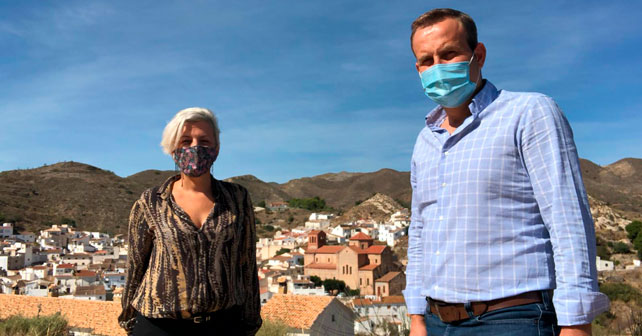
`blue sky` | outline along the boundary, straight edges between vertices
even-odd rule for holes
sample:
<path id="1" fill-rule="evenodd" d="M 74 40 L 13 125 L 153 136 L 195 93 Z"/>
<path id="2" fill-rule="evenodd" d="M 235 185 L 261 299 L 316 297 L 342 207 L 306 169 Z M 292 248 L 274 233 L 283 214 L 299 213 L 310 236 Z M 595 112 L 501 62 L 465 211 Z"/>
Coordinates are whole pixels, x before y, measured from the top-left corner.
<path id="1" fill-rule="evenodd" d="M 69 160 L 92 164 L 124 177 L 146 169 L 174 169 L 173 160 L 162 153 L 159 144 L 163 127 L 179 109 L 194 106 L 208 107 L 218 115 L 221 129 L 221 153 L 213 169 L 218 179 L 250 173 L 266 181 L 284 182 L 294 178 L 341 171 L 373 171 L 386 168 L 408 171 L 412 147 L 427 112 L 435 106 L 423 94 L 409 46 L 410 23 L 420 14 L 434 7 L 454 7 L 470 14 L 477 23 L 480 42 L 484 42 L 489 53 L 482 73 L 499 88 L 515 91 L 537 91 L 552 96 L 565 112 L 573 128 L 580 156 L 604 166 L 624 157 L 642 157 L 642 94 L 642 25 L 639 20 L 642 4 L 625 1 L 492 2 L 454 1 L 226 1 L 13 1 L 0 3 L 0 171 L 33 167 Z"/>

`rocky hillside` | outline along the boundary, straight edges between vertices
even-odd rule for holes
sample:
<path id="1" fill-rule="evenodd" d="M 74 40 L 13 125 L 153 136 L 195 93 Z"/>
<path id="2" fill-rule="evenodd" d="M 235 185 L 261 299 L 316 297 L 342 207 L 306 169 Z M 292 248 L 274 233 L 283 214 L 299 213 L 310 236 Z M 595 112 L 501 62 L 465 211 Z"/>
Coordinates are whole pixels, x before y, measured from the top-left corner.
<path id="1" fill-rule="evenodd" d="M 390 197 L 384 194 L 376 193 L 376 194 L 350 209 L 337 219 L 338 222 L 344 222 L 362 219 L 373 219 L 377 221 L 387 221 L 393 213 L 402 209 L 403 208 L 400 204 Z"/>
<path id="2" fill-rule="evenodd" d="M 81 229 L 106 231 L 113 234 L 125 232 L 130 206 L 144 189 L 160 184 L 175 172 L 171 171 L 148 170 L 123 178 L 112 173 L 89 165 L 73 162 L 63 162 L 33 169 L 17 170 L 0 172 L 0 221 L 15 221 L 25 229 L 35 231 L 54 223 L 73 222 Z M 409 173 L 386 169 L 369 173 L 332 173 L 292 180 L 282 184 L 265 182 L 251 175 L 233 177 L 226 180 L 243 185 L 248 189 L 255 204 L 261 201 L 275 201 L 318 196 L 346 218 L 381 218 L 394 208 L 410 206 L 411 190 L 409 183 Z M 642 219 L 642 160 L 628 158 L 603 167 L 586 160 L 580 160 L 585 185 L 591 198 L 592 209 L 598 231 L 608 230 L 621 236 L 623 226 L 633 219 Z M 303 214 L 296 214 L 296 222 Z M 263 218 L 269 222 L 278 219 Z M 288 215 L 286 221 L 291 222 Z"/>
<path id="3" fill-rule="evenodd" d="M 620 211 L 630 218 L 638 218 L 642 217 L 642 159 L 626 158 L 604 167 L 599 166 L 588 160 L 580 160 L 583 178 L 588 194 L 594 198 L 603 202 L 614 209 Z"/>

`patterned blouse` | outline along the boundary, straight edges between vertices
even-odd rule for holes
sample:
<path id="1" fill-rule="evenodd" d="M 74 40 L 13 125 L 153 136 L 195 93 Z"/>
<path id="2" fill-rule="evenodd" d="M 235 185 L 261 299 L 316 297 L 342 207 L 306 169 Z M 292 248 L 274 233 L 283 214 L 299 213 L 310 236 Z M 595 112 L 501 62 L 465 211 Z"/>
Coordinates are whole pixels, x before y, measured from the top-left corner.
<path id="1" fill-rule="evenodd" d="M 213 209 L 200 228 L 196 228 L 190 218 L 176 203 L 171 193 L 172 183 L 181 177 L 177 175 L 170 178 L 160 186 L 146 190 L 132 207 L 129 222 L 128 276 L 122 298 L 123 310 L 118 319 L 121 326 L 130 333 L 133 329 L 136 311 L 149 318 L 188 318 L 195 314 L 213 312 L 239 305 L 243 313 L 239 322 L 249 335 L 254 335 L 262 323 L 260 315 L 260 299 L 255 250 L 255 228 L 253 207 L 247 190 L 236 184 L 224 182 L 212 178 L 212 190 L 214 197 Z"/>

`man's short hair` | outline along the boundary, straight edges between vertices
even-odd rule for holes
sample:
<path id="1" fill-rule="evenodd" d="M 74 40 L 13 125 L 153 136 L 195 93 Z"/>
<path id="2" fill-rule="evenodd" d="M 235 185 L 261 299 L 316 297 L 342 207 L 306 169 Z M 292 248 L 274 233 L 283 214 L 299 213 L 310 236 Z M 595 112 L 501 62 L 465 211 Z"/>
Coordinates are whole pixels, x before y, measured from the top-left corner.
<path id="1" fill-rule="evenodd" d="M 467 35 L 467 42 L 471 50 L 474 51 L 478 43 L 477 36 L 477 28 L 472 18 L 467 14 L 460 11 L 448 8 L 436 8 L 438 9 L 433 9 L 421 15 L 412 23 L 411 28 L 412 30 L 410 40 L 412 49 L 412 40 L 417 30 L 424 27 L 430 26 L 449 18 L 453 18 L 459 20 L 463 25 Z"/>

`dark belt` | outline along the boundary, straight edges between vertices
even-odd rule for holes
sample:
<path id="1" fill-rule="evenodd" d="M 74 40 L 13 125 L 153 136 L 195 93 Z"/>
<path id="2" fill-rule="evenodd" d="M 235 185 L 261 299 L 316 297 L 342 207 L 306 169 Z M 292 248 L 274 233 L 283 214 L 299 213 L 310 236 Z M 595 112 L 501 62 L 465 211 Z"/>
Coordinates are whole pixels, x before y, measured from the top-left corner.
<path id="1" fill-rule="evenodd" d="M 505 308 L 528 304 L 542 302 L 541 291 L 532 291 L 505 298 L 481 302 L 471 302 L 470 305 L 474 316 L 478 316 L 487 312 Z M 470 317 L 463 303 L 449 303 L 427 298 L 431 313 L 439 317 L 442 322 L 449 323 L 471 318 Z"/>
<path id="2" fill-rule="evenodd" d="M 217 319 L 220 321 L 224 321 L 238 318 L 240 315 L 240 310 L 239 306 L 233 306 L 233 307 L 226 309 L 213 312 L 205 313 L 201 313 L 195 314 L 188 318 L 184 318 L 180 320 L 192 322 L 197 324 L 209 322 L 209 321 Z"/>

